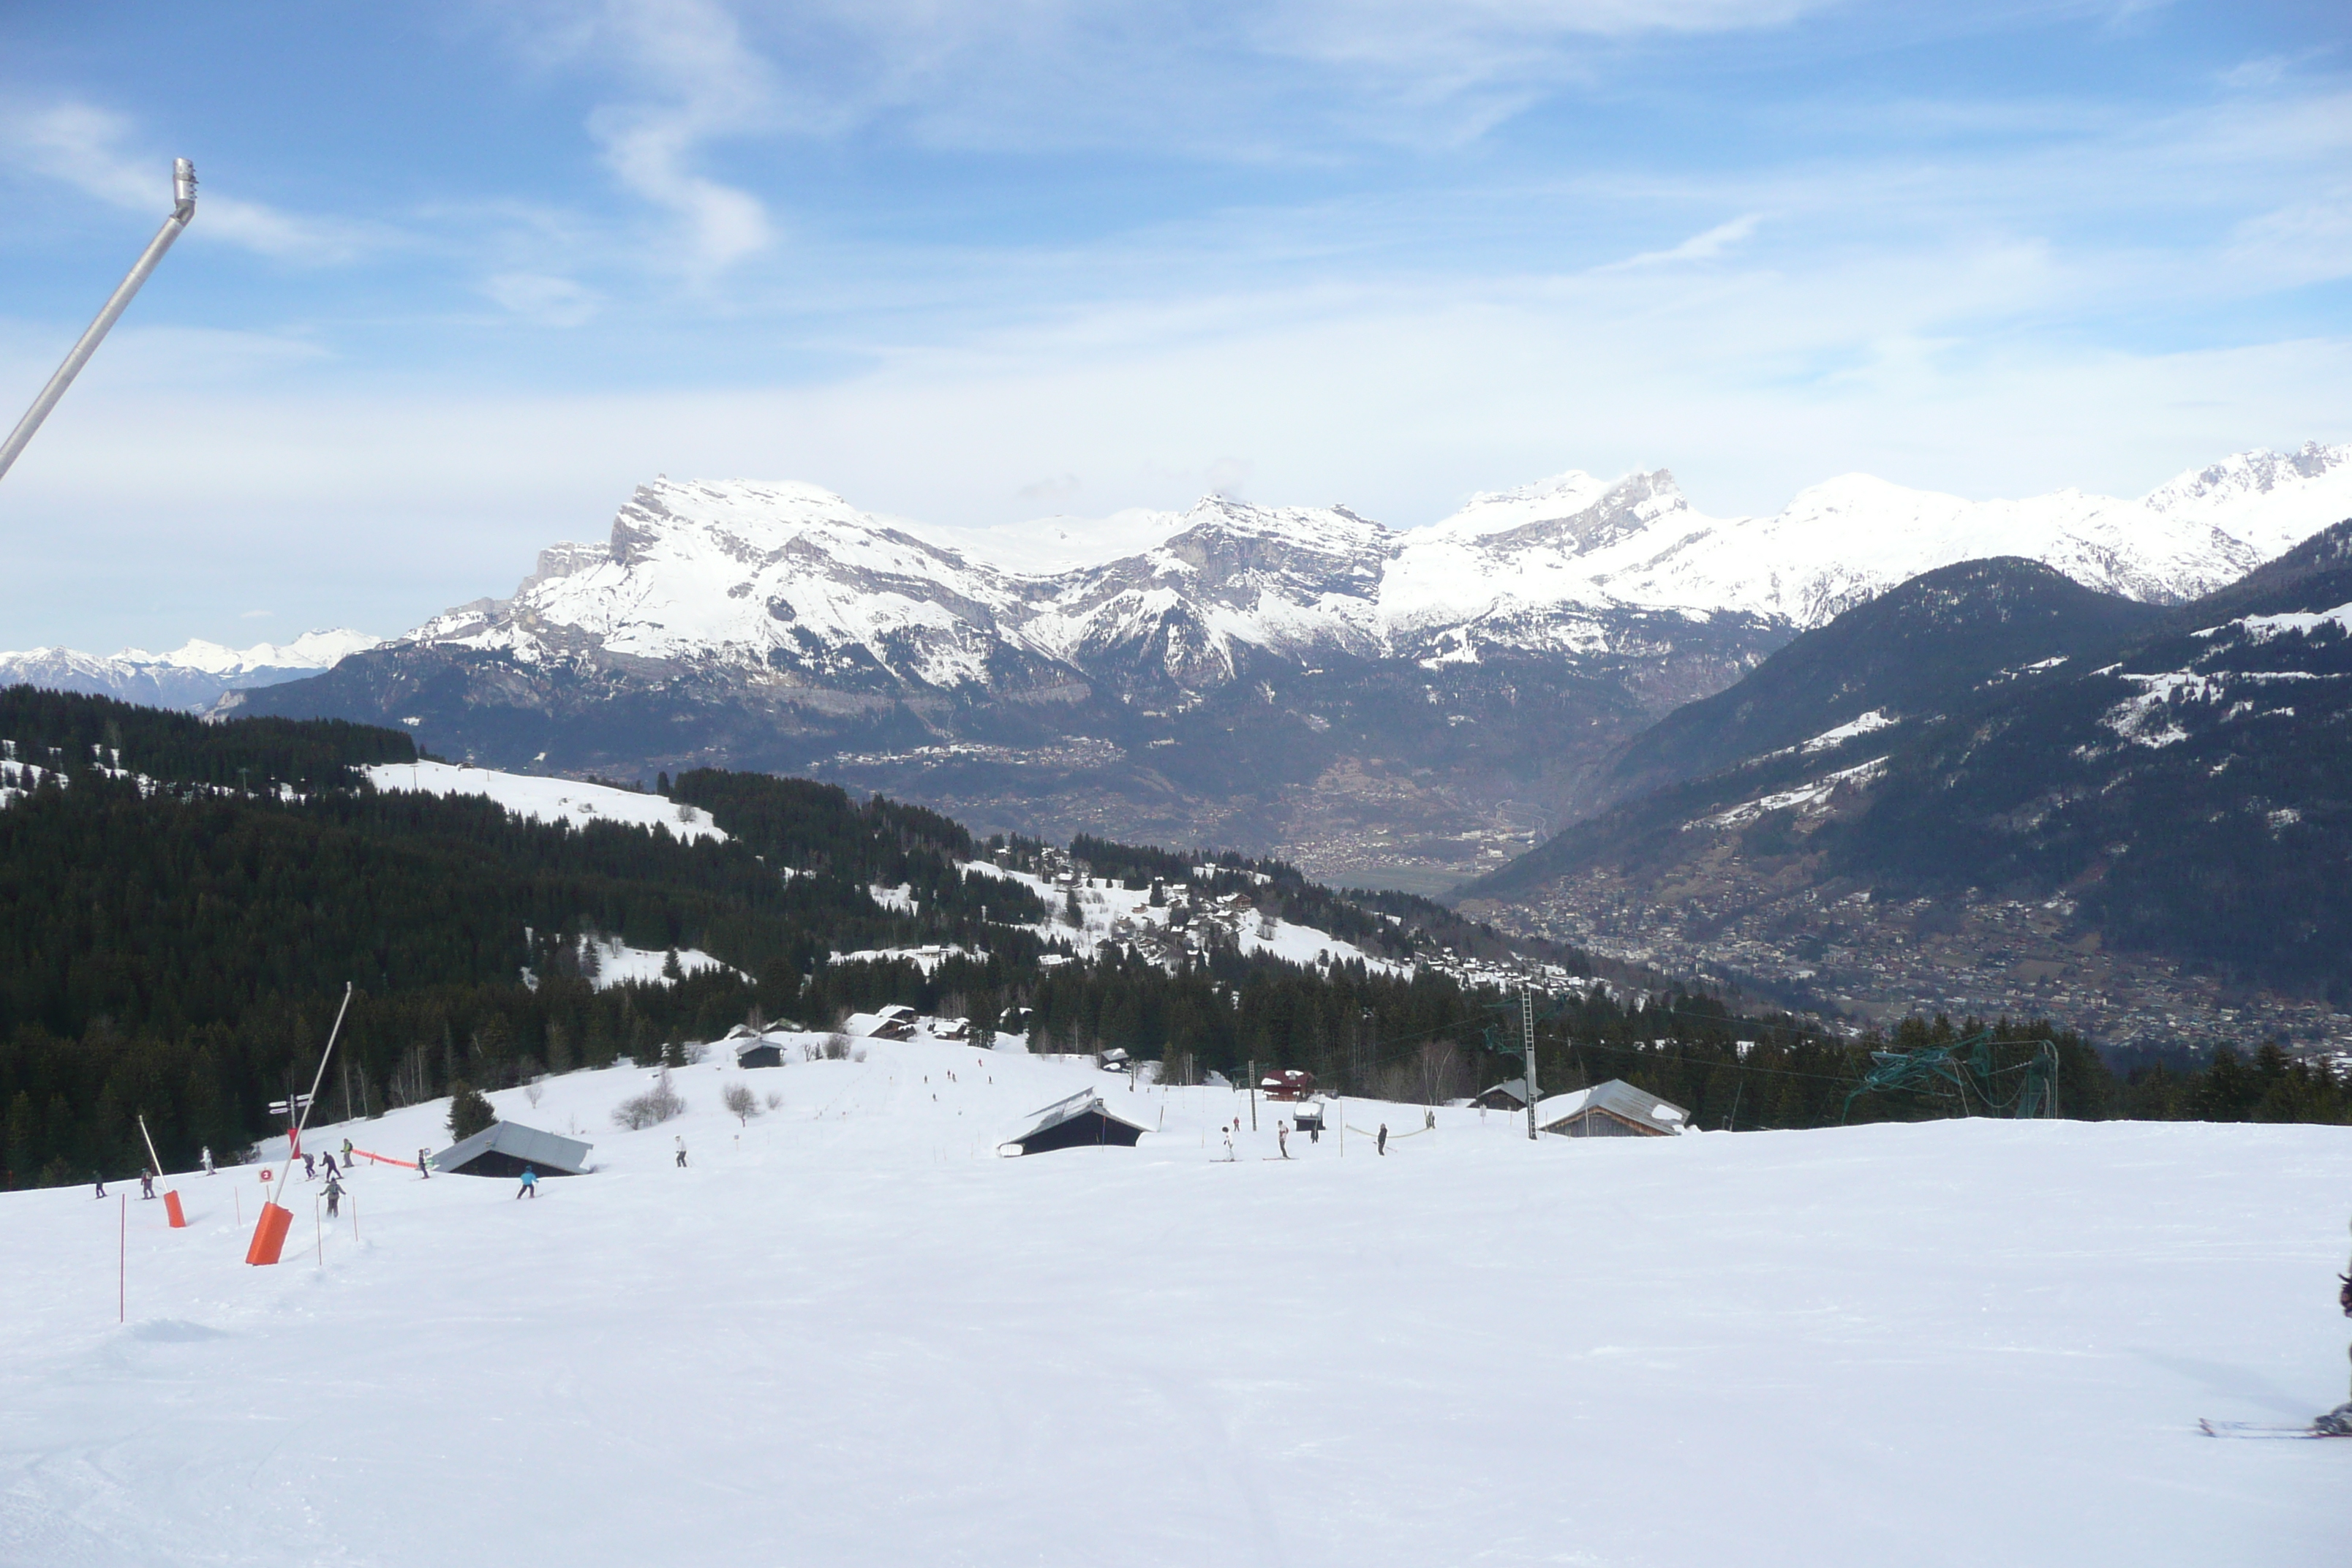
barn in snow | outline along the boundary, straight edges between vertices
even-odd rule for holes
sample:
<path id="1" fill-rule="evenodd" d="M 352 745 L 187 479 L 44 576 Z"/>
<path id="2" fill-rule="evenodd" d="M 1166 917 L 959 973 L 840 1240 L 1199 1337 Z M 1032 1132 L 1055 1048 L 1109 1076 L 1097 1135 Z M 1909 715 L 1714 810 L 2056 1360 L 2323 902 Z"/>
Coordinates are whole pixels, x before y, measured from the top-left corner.
<path id="1" fill-rule="evenodd" d="M 775 1041 L 757 1037 L 734 1043 L 737 1064 L 741 1068 L 772 1068 L 782 1066 L 782 1047 Z"/>
<path id="2" fill-rule="evenodd" d="M 433 1168 L 442 1173 L 489 1176 L 518 1176 L 527 1167 L 544 1176 L 562 1176 L 584 1173 L 591 1144 L 512 1123 L 499 1121 L 433 1157 Z"/>
<path id="3" fill-rule="evenodd" d="M 1619 1079 L 1597 1086 L 1542 1099 L 1536 1104 L 1537 1122 L 1541 1131 L 1570 1137 L 1670 1135 L 1683 1131 L 1689 1114 L 1685 1110 L 1639 1089 Z"/>
<path id="4" fill-rule="evenodd" d="M 1513 1111 L 1524 1110 L 1526 1105 L 1526 1081 L 1523 1077 L 1508 1080 L 1492 1087 L 1472 1100 L 1471 1104 L 1478 1108 Z"/>
<path id="5" fill-rule="evenodd" d="M 1025 1130 L 998 1144 L 997 1152 L 1003 1156 L 1015 1156 L 1077 1146 L 1134 1146 L 1147 1128 L 1112 1113 L 1098 1095 L 1083 1089 L 1033 1114 Z"/>

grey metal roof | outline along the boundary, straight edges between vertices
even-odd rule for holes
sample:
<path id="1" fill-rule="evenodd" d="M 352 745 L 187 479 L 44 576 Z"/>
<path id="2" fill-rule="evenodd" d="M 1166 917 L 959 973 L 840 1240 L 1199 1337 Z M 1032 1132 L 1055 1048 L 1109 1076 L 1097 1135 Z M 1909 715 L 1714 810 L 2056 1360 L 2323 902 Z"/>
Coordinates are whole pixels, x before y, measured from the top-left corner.
<path id="1" fill-rule="evenodd" d="M 1032 1114 L 1026 1124 L 1002 1142 L 1014 1142 L 1035 1135 L 1090 1111 L 1098 1111 L 1108 1119 L 1142 1131 L 1150 1131 L 1145 1125 L 1112 1111 L 1092 1089 L 1083 1089 Z"/>
<path id="2" fill-rule="evenodd" d="M 1664 1133 L 1677 1131 L 1687 1121 L 1688 1111 L 1619 1079 L 1612 1079 L 1592 1088 L 1544 1098 L 1537 1106 L 1538 1126 L 1549 1129 L 1593 1109 L 1612 1113 L 1637 1125 Z"/>
<path id="3" fill-rule="evenodd" d="M 437 1170 L 453 1171 L 486 1152 L 495 1151 L 515 1158 L 584 1174 L 591 1143 L 501 1121 L 432 1157 L 432 1163 Z"/>

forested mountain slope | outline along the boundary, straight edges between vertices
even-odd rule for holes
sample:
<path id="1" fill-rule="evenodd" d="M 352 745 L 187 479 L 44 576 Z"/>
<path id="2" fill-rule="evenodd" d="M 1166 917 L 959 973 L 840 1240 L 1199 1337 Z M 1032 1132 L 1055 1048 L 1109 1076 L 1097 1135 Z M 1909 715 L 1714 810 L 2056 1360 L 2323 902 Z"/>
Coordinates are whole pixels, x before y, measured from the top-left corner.
<path id="1" fill-rule="evenodd" d="M 348 983 L 354 991 L 327 1096 L 336 1114 L 356 1115 L 625 1058 L 656 1066 L 751 1018 L 794 1019 L 823 1028 L 846 1011 L 899 1003 L 1017 1031 L 1040 1049 L 1122 1049 L 1184 1074 L 1298 1066 L 1349 1093 L 1437 1101 L 1518 1073 L 1507 980 L 1537 978 L 1549 996 L 1538 1037 L 1548 1085 L 1621 1075 L 1754 1127 L 1949 1114 L 1935 1096 L 1874 1095 L 1846 1110 L 1871 1047 L 1795 1019 L 1750 1019 L 1646 973 L 1500 934 L 1408 896 L 1335 894 L 1283 864 L 1084 840 L 1077 861 L 1030 840 L 982 843 L 939 814 L 804 781 L 705 771 L 675 781 L 673 800 L 715 817 L 681 842 L 665 822 L 535 820 L 486 798 L 400 788 L 407 737 L 340 723 L 194 722 L 177 715 L 18 689 L 0 694 L 10 784 L 0 803 L 0 1169 L 16 1185 L 124 1175 L 143 1163 L 134 1118 L 143 1113 L 167 1163 L 184 1167 L 202 1145 L 227 1157 L 268 1129 L 264 1106 L 304 1086 Z M 2261 1078 L 2126 1089 L 2063 1038 L 2074 1112 L 2340 1115 L 2334 1089 L 2272 1063 Z M 1078 919 L 1107 882 L 1177 889 L 1199 911 L 1189 944 Z M 596 972 L 594 936 L 646 951 L 700 950 L 715 967 L 620 984 Z M 1311 937 L 1290 950 L 1234 932 Z M 2007 1036 L 2030 1053 L 2039 1026 Z M 1039 894 L 1058 889 L 1068 920 Z"/>
<path id="2" fill-rule="evenodd" d="M 2352 522 L 2330 528 L 2223 590 L 2158 616 L 2089 603 L 2047 645 L 2076 650 L 2038 668 L 1957 658 L 1920 683 L 1867 673 L 1931 642 L 1937 616 L 1980 619 L 2021 585 L 2008 568 L 1905 589 L 1793 645 L 1701 715 L 1628 754 L 1679 764 L 1730 751 L 1745 758 L 1727 770 L 1661 787 L 1571 829 L 1467 891 L 1467 908 L 1504 901 L 1563 909 L 1604 884 L 1610 896 L 1706 905 L 1709 931 L 1801 955 L 1802 926 L 1830 923 L 1829 904 L 1927 900 L 1952 911 L 2029 901 L 2063 918 L 2065 942 L 2084 952 L 2147 952 L 2223 981 L 2352 1002 Z M 1742 718 L 1743 692 L 1776 691 L 1818 703 L 1853 669 L 1884 721 L 1788 743 L 1831 708 L 1776 731 Z"/>
<path id="3" fill-rule="evenodd" d="M 6 791 L 0 800 L 0 1165 L 17 1184 L 130 1169 L 141 1108 L 170 1161 L 236 1149 L 267 1129 L 261 1111 L 314 1062 L 347 980 L 356 987 L 341 1054 L 350 1069 L 327 1086 L 358 1110 L 436 1097 L 458 1079 L 490 1085 L 625 1056 L 649 1062 L 759 1014 L 824 1024 L 840 1012 L 899 1001 L 968 1015 L 985 1025 L 1018 1006 L 1042 1033 L 1089 1049 L 1107 1027 L 1139 1057 L 1177 1045 L 1204 1071 L 1262 1058 L 1335 1060 L 1371 1018 L 1406 1037 L 1464 1016 L 1463 986 L 1445 975 L 1293 963 L 1210 945 L 1182 973 L 1125 952 L 1076 952 L 1044 900 L 1019 879 L 969 873 L 988 848 L 939 814 L 806 781 L 702 771 L 677 779 L 673 798 L 714 813 L 724 831 L 682 842 L 663 826 L 530 821 L 482 797 L 373 788 L 363 770 L 415 755 L 407 735 L 335 721 L 244 721 L 205 725 L 182 715 L 18 688 L 0 694 Z M 1287 868 L 1230 858 L 1187 876 L 1204 898 L 1243 889 L 1265 915 L 1344 927 L 1376 951 L 1411 955 L 1418 944 L 1479 935 L 1453 912 L 1390 897 L 1381 910 L 1338 897 Z M 593 934 L 648 951 L 701 949 L 722 966 L 661 984 L 602 984 L 582 939 Z M 920 946 L 947 952 L 925 965 L 888 955 Z M 1160 855 L 1100 845 L 1108 860 Z"/>
<path id="4" fill-rule="evenodd" d="M 1793 752 L 1815 756 L 1845 740 L 1894 730 L 1906 720 L 1968 702 L 1988 684 L 2020 679 L 2106 650 L 2165 618 L 2159 607 L 2084 587 L 2038 562 L 2004 557 L 1966 562 L 1922 574 L 1798 637 L 1730 689 L 1679 709 L 1632 741 L 1606 763 L 1578 799 L 1595 809 L 1746 763 Z M 1524 879 L 1541 858 L 1530 855 L 1510 876 Z"/>

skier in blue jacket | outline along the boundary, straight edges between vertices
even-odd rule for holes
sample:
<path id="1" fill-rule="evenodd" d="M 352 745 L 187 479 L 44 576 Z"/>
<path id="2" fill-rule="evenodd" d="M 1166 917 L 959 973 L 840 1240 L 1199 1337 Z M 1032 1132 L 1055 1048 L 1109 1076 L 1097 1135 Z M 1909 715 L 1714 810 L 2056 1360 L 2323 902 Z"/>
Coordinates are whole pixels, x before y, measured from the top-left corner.
<path id="1" fill-rule="evenodd" d="M 526 1195 L 535 1199 L 538 1176 L 535 1168 L 526 1165 L 520 1173 L 520 1184 L 516 1195 L 519 1200 Z"/>

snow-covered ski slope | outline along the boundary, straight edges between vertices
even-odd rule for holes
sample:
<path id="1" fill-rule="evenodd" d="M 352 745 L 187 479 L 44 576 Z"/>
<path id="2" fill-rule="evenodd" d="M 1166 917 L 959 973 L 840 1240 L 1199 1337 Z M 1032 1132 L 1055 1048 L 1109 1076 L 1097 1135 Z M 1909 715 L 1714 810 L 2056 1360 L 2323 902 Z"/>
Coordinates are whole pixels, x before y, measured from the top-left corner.
<path id="1" fill-rule="evenodd" d="M 2352 1444 L 2215 1444 L 2197 1418 L 2301 1420 L 2343 1396 L 2346 1325 L 2333 1303 L 2352 1180 L 2352 1133 L 2319 1127 L 1968 1123 L 1529 1144 L 1514 1118 L 1413 1109 L 1350 1102 L 1347 1121 L 1401 1133 L 1384 1159 L 1354 1132 L 1275 1160 L 1274 1110 L 1214 1089 L 1159 1092 L 1080 1065 L 943 1045 L 863 1041 L 866 1060 L 680 1069 L 684 1119 L 626 1134 L 607 1115 L 651 1075 L 622 1068 L 493 1096 L 510 1119 L 593 1139 L 596 1171 L 518 1202 L 513 1183 L 362 1167 L 319 1259 L 310 1185 L 283 1264 L 241 1263 L 261 1185 L 250 1169 L 178 1178 L 193 1226 L 166 1230 L 162 1204 L 129 1201 L 128 1325 L 116 1325 L 118 1204 L 81 1189 L 0 1194 L 0 1562 L 52 1568 L 189 1564 L 788 1564 L 1675 1565 L 2311 1564 L 2341 1561 Z M 1026 1113 L 1090 1082 L 1155 1132 L 1138 1148 L 994 1158 L 986 1150 Z M 446 1144 L 438 1103 L 353 1126 L 354 1142 L 393 1153 Z M 719 1098 L 740 1076 L 782 1103 L 740 1129 Z M 1234 1163 L 1209 1124 L 1239 1115 Z"/>

